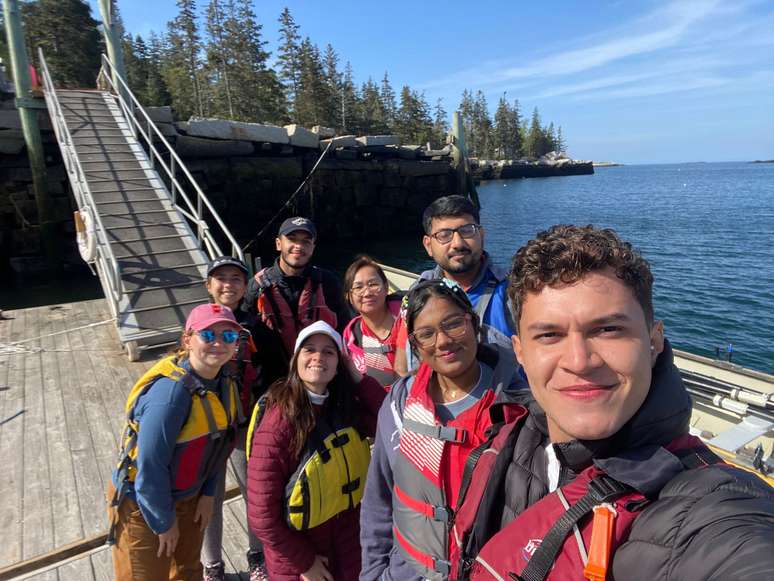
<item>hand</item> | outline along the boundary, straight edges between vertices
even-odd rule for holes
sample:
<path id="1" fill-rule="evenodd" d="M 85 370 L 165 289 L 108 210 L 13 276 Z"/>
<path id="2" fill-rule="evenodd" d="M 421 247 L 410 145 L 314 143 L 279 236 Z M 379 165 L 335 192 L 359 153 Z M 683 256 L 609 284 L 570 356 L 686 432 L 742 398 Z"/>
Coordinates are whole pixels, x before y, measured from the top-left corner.
<path id="1" fill-rule="evenodd" d="M 179 530 L 177 520 L 175 519 L 171 527 L 166 532 L 158 534 L 159 540 L 159 548 L 156 556 L 160 558 L 163 556 L 172 557 L 179 539 Z"/>
<path id="2" fill-rule="evenodd" d="M 200 530 L 204 531 L 206 528 L 211 518 L 213 512 L 214 500 L 214 496 L 201 495 L 198 500 L 193 522 L 200 522 Z"/>
<path id="3" fill-rule="evenodd" d="M 317 554 L 313 563 L 310 569 L 303 573 L 300 577 L 302 581 L 333 581 L 333 577 L 328 568 L 328 558 Z"/>

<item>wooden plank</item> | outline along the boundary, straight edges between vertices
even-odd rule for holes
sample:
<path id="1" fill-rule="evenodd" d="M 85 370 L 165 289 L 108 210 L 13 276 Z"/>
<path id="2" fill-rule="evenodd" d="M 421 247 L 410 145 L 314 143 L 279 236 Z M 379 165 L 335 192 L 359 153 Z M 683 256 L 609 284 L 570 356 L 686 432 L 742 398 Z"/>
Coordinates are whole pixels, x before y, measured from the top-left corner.
<path id="1" fill-rule="evenodd" d="M 56 570 L 49 570 L 44 572 L 38 573 L 25 577 L 23 577 L 24 581 L 60 581 Z M 66 579 L 65 577 L 61 579 Z"/>
<path id="2" fill-rule="evenodd" d="M 114 581 L 114 575 L 111 548 L 106 546 L 102 549 L 91 554 L 91 560 L 95 581 Z"/>
<path id="3" fill-rule="evenodd" d="M 108 430 L 91 370 L 91 366 L 83 339 L 79 332 L 75 331 L 63 335 L 71 355 L 71 367 L 68 374 L 63 376 L 63 395 L 68 423 L 68 436 L 75 474 L 77 489 L 75 493 L 79 499 L 81 519 L 84 535 L 89 537 L 103 533 L 107 525 L 105 506 L 106 483 L 102 479 L 97 452 L 98 447 L 106 448 L 114 446 L 113 435 Z M 68 328 L 72 329 L 86 323 L 78 315 L 76 304 L 72 304 Z"/>
<path id="4" fill-rule="evenodd" d="M 54 546 L 58 548 L 85 538 L 80 511 L 80 502 L 77 493 L 77 482 L 73 460 L 71 453 L 70 426 L 73 420 L 67 417 L 66 395 L 65 391 L 69 388 L 69 375 L 74 363 L 64 331 L 69 327 L 72 309 L 71 305 L 63 305 L 49 313 L 52 331 L 59 333 L 43 340 L 43 348 L 55 350 L 43 353 L 43 363 L 44 377 L 56 370 L 55 384 L 51 390 L 47 384 L 45 401 L 47 421 L 47 440 L 51 473 L 54 480 L 50 491 L 53 511 L 54 533 Z"/>
<path id="5" fill-rule="evenodd" d="M 231 569 L 235 572 L 246 572 L 248 569 L 246 554 L 248 547 L 248 541 L 247 532 L 236 517 L 234 511 L 244 511 L 244 504 L 240 498 L 224 503 L 223 508 L 223 535 L 222 546 L 224 558 L 224 562 L 231 565 Z"/>
<path id="6" fill-rule="evenodd" d="M 95 578 L 90 557 L 87 555 L 80 558 L 68 562 L 56 568 L 59 581 L 77 580 L 78 581 L 94 581 Z"/>
<path id="7" fill-rule="evenodd" d="M 4 357 L 6 364 L 6 389 L 0 393 L 3 403 L 0 430 L 0 463 L 3 467 L 3 476 L 0 480 L 0 498 L 2 498 L 2 510 L 0 510 L 0 567 L 22 559 L 22 497 L 23 475 L 23 435 L 24 385 L 24 355 L 10 354 Z M 7 338 L 9 343 L 23 339 L 27 315 L 23 309 L 9 312 L 10 321 L 3 321 L 3 326 L 8 325 Z"/>
<path id="8" fill-rule="evenodd" d="M 42 368 L 42 353 L 38 352 L 25 355 L 24 400 L 24 436 L 22 452 L 23 460 L 23 507 L 22 536 L 22 558 L 27 559 L 50 551 L 54 548 L 53 537 L 53 515 L 49 491 L 51 486 L 49 472 L 46 438 L 47 421 L 43 393 Z M 27 325 L 27 333 L 29 337 L 37 337 L 48 332 L 49 326 L 45 323 L 45 307 L 28 310 Z M 26 344 L 33 348 L 40 348 L 41 342 L 37 339 Z"/>

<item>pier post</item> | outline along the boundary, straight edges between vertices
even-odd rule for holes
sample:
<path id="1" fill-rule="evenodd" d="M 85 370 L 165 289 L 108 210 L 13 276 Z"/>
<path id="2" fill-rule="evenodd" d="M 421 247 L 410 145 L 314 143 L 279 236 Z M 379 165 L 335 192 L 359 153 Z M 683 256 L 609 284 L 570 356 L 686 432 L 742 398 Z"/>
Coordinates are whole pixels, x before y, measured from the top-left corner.
<path id="1" fill-rule="evenodd" d="M 41 244 L 49 271 L 53 273 L 61 270 L 59 243 L 57 239 L 57 225 L 54 219 L 54 208 L 47 188 L 45 159 L 38 120 L 38 111 L 47 109 L 42 100 L 34 97 L 31 92 L 31 85 L 29 61 L 25 46 L 18 0 L 3 0 L 5 27 L 16 98 L 15 103 L 19 114 L 33 181 L 33 188 L 40 230 Z"/>
<path id="2" fill-rule="evenodd" d="M 117 79 L 117 75 L 126 81 L 126 77 L 121 40 L 121 31 L 118 25 L 112 17 L 112 5 L 111 0 L 99 0 L 99 7 L 102 20 L 102 25 L 108 56 L 113 66 L 112 71 L 112 78 L 113 84 L 116 89 L 122 96 L 129 107 L 133 107 L 123 87 Z"/>

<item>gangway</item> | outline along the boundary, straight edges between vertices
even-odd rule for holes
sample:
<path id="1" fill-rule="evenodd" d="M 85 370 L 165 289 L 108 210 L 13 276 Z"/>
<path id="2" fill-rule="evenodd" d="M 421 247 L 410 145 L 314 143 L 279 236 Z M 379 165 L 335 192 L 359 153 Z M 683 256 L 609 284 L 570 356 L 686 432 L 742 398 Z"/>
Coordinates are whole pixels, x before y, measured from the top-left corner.
<path id="1" fill-rule="evenodd" d="M 222 252 L 218 242 L 229 243 L 231 255 L 243 258 L 241 249 L 203 192 L 168 142 L 104 54 L 96 90 L 62 89 L 54 86 L 43 52 L 39 50 L 44 96 L 80 215 L 85 219 L 86 231 L 82 252 L 96 271 L 116 322 L 119 337 L 131 361 L 137 360 L 144 349 L 171 343 L 178 338 L 190 309 L 208 300 L 204 285 L 207 263 Z M 217 228 L 217 237 L 210 229 L 210 224 Z"/>

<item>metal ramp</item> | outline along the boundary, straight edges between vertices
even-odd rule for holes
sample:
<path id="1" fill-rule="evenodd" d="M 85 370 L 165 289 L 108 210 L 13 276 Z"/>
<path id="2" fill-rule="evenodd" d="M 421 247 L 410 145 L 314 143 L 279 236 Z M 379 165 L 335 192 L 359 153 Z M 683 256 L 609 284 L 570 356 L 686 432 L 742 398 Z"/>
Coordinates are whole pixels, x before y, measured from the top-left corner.
<path id="1" fill-rule="evenodd" d="M 131 360 L 137 360 L 142 349 L 170 343 L 179 337 L 186 317 L 193 307 L 208 300 L 204 285 L 208 260 L 223 254 L 208 226 L 208 221 L 220 227 L 220 239 L 231 243 L 231 254 L 242 258 L 241 250 L 193 178 L 104 55 L 100 80 L 113 90 L 67 90 L 54 88 L 43 55 L 40 51 L 45 98 L 80 212 L 88 215 L 96 247 L 93 262 L 117 325 L 119 336 Z"/>

